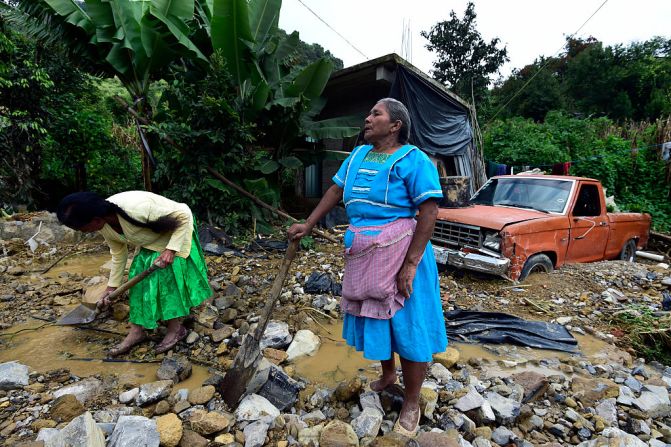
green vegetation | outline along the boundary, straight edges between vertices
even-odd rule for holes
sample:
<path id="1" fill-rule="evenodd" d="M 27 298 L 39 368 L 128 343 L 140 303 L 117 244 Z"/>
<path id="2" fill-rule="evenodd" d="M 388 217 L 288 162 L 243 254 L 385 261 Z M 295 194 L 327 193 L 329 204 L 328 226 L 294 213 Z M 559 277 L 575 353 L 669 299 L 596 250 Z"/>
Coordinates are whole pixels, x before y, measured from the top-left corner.
<path id="1" fill-rule="evenodd" d="M 671 365 L 671 332 L 668 317 L 664 318 L 655 316 L 651 310 L 645 306 L 630 306 L 628 309 L 615 315 L 613 323 L 619 325 L 622 330 L 627 334 L 627 340 L 631 345 L 634 350 L 649 361 L 654 360 L 666 365 Z"/>

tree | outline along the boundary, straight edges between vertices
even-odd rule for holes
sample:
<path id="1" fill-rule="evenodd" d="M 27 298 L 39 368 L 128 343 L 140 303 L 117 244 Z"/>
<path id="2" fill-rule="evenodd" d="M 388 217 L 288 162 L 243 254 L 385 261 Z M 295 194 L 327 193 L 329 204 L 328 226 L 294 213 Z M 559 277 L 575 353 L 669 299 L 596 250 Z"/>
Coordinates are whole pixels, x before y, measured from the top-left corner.
<path id="1" fill-rule="evenodd" d="M 500 38 L 494 38 L 487 44 L 476 29 L 474 4 L 469 1 L 463 19 L 458 18 L 453 9 L 450 13 L 450 20 L 438 22 L 427 32 L 422 30 L 421 35 L 430 42 L 425 48 L 437 53 L 438 60 L 434 64 L 433 77 L 464 98 L 470 98 L 472 90 L 477 101 L 485 95 L 492 74 L 497 73 L 502 64 L 509 60 L 506 47 L 498 48 Z"/>

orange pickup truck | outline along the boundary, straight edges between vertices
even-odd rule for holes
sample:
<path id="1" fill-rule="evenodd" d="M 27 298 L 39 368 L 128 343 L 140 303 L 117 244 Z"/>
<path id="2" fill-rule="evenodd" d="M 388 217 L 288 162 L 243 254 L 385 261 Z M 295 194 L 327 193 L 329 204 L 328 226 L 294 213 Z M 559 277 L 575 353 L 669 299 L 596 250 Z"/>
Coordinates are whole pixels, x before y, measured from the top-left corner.
<path id="1" fill-rule="evenodd" d="M 632 213 L 607 213 L 603 188 L 598 180 L 577 177 L 534 175 L 494 176 L 471 198 L 469 206 L 458 208 L 440 208 L 434 232 L 431 239 L 437 263 L 503 276 L 513 280 L 522 281 L 531 273 L 544 271 L 548 272 L 567 263 L 593 262 L 608 259 L 634 260 L 636 250 L 645 247 L 649 235 L 651 219 L 650 214 Z"/>

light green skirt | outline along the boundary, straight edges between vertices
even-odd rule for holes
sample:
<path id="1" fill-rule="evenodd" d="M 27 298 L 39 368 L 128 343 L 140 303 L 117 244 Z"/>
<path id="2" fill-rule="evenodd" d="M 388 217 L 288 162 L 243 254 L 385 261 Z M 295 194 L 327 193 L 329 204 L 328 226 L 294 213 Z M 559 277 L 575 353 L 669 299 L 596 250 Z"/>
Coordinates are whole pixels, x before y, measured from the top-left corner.
<path id="1" fill-rule="evenodd" d="M 158 321 L 164 321 L 187 316 L 192 308 L 199 305 L 213 295 L 207 277 L 207 268 L 197 234 L 194 228 L 190 254 L 188 258 L 175 257 L 171 266 L 157 270 L 129 290 L 130 322 L 148 329 L 156 329 Z M 149 268 L 161 253 L 142 248 L 133 260 L 129 270 L 129 279 Z"/>

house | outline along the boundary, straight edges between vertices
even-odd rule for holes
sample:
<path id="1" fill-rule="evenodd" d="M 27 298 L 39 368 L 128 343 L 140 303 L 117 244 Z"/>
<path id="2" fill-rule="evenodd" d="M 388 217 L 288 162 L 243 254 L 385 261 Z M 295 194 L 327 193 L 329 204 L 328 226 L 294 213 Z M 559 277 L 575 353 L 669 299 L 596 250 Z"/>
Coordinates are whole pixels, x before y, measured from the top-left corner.
<path id="1" fill-rule="evenodd" d="M 372 106 L 381 98 L 390 97 L 398 99 L 408 107 L 411 117 L 410 143 L 416 145 L 430 155 L 436 162 L 441 177 L 463 176 L 469 178 L 468 185 L 471 193 L 477 190 L 486 180 L 483 158 L 475 143 L 470 105 L 440 84 L 396 54 L 389 54 L 333 73 L 322 95 L 327 101 L 318 119 L 327 119 L 348 116 L 356 117 L 362 125 Z M 343 158 L 357 145 L 363 144 L 362 133 L 357 136 L 345 139 L 325 140 L 319 143 L 324 155 L 319 162 L 306 167 L 304 177 L 299 179 L 296 193 L 305 204 L 317 201 L 332 183 L 331 178 L 337 171 Z"/>

